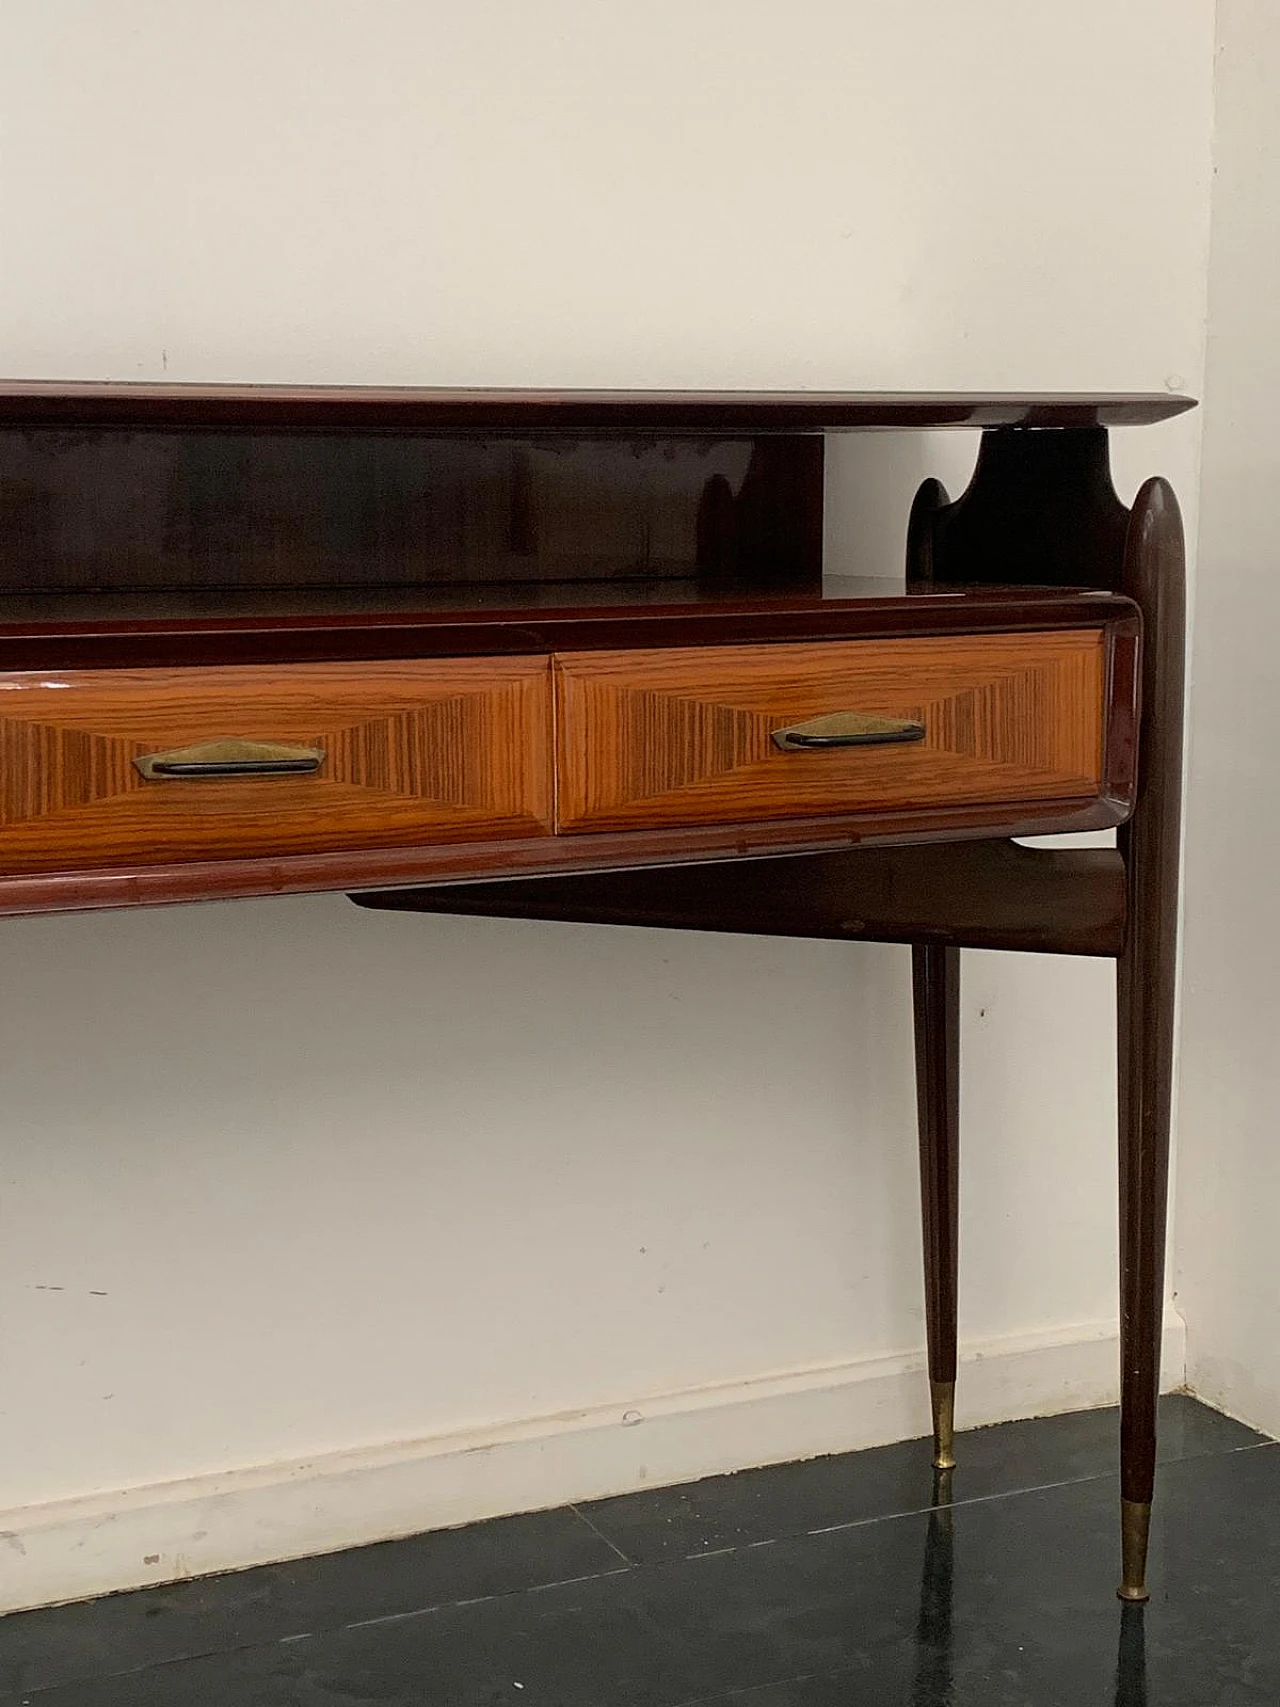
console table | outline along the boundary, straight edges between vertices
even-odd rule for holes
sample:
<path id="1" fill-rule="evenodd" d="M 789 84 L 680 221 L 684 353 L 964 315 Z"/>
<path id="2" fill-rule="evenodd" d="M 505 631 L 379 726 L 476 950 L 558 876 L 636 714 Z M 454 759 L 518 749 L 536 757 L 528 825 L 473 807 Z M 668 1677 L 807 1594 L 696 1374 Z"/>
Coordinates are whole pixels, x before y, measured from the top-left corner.
<path id="1" fill-rule="evenodd" d="M 912 943 L 929 1365 L 937 1472 L 951 1475 L 956 1361 L 959 949 L 981 947 L 1109 956 L 1118 962 L 1121 1253 L 1123 1598 L 1144 1600 L 1162 1308 L 1178 873 L 1183 679 L 1183 543 L 1177 503 L 1167 482 L 1150 480 L 1126 510 L 1108 476 L 1107 430 L 1158 421 L 1192 405 L 1181 397 L 451 391 L 32 384 L 0 386 L 0 912 L 12 914 L 338 889 L 367 907 Z M 982 429 L 976 473 L 958 500 L 926 480 L 910 513 L 905 580 L 855 581 L 822 560 L 824 434 L 946 426 Z M 1028 849 L 1012 838 L 1113 827 L 1117 848 Z"/>

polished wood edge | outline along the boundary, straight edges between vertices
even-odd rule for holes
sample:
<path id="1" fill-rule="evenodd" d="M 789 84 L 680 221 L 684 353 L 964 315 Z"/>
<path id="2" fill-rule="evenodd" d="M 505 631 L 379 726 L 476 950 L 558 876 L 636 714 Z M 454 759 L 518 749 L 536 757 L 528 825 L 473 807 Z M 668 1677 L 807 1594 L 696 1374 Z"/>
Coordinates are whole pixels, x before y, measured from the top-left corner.
<path id="1" fill-rule="evenodd" d="M 1132 814 L 1137 786 L 1142 683 L 1141 674 L 1142 635 L 1140 617 L 1108 625 L 1104 639 L 1106 682 L 1105 694 L 1106 714 L 1102 760 L 1103 791 L 1109 797 L 1123 804 L 1125 818 Z"/>
<path id="2" fill-rule="evenodd" d="M 922 428 L 1015 426 L 1068 428 L 1153 424 L 1195 407 L 1192 397 L 1161 393 L 917 393 L 802 391 L 693 391 L 553 390 L 65 382 L 0 379 L 0 424 L 80 427 L 201 428 L 240 430 L 425 432 L 454 435 L 590 433 L 594 434 L 836 431 L 878 427 Z"/>
<path id="3" fill-rule="evenodd" d="M 616 870 L 697 860 L 715 861 L 793 852 L 848 849 L 852 847 L 1075 833 L 1116 827 L 1126 815 L 1123 803 L 1105 798 L 1000 806 L 990 804 L 881 815 L 555 837 L 268 858 L 181 863 L 0 878 L 0 916 L 276 895 L 380 888 L 550 872 Z"/>
<path id="4" fill-rule="evenodd" d="M 378 660 L 761 644 L 1061 630 L 1138 622 L 1137 606 L 1115 593 L 1018 588 L 1005 596 L 985 592 L 970 599 L 955 591 L 820 603 L 799 593 L 792 605 L 745 599 L 710 605 L 550 611 L 533 609 L 429 615 L 407 620 L 402 614 L 119 622 L 0 623 L 0 671 Z"/>
<path id="5" fill-rule="evenodd" d="M 351 896 L 369 909 L 551 920 L 837 940 L 859 940 L 1114 957 L 1120 953 L 1125 924 L 1125 871 L 1115 849 L 1044 849 L 986 840 L 961 843 L 868 848 L 701 865 L 465 883 Z"/>

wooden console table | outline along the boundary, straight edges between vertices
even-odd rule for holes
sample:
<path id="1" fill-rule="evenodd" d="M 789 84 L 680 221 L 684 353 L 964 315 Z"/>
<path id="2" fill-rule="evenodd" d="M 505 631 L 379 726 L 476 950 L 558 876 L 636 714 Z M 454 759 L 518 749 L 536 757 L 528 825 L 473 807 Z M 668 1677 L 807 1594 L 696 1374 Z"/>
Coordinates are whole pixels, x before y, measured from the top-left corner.
<path id="1" fill-rule="evenodd" d="M 0 387 L 0 909 L 9 914 L 324 890 L 348 891 L 361 906 L 912 943 L 929 1360 L 938 1473 L 950 1475 L 956 1359 L 959 949 L 966 946 L 1113 956 L 1119 969 L 1123 1597 L 1144 1600 L 1162 1308 L 1178 869 L 1183 677 L 1183 539 L 1172 489 L 1152 479 L 1126 510 L 1108 477 L 1107 429 L 1161 420 L 1192 405 L 1173 397 L 468 392 L 16 384 Z M 824 576 L 821 530 L 825 433 L 944 426 L 982 429 L 978 468 L 958 501 L 926 480 L 910 514 L 905 582 Z M 1119 826 L 1117 849 L 1025 849 L 1011 838 Z"/>

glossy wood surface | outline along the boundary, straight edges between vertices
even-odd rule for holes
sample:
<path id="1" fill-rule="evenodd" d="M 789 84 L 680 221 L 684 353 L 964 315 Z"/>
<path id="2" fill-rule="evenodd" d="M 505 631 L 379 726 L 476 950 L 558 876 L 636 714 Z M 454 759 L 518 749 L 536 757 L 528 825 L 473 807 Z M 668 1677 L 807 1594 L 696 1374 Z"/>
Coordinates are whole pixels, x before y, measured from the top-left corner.
<path id="1" fill-rule="evenodd" d="M 451 389 L 73 383 L 16 379 L 0 382 L 0 424 L 31 425 L 120 426 L 143 428 L 216 426 L 281 430 L 405 431 L 451 435 L 483 433 L 623 435 L 841 431 L 880 427 L 908 428 L 1021 426 L 1066 428 L 1139 425 L 1165 420 L 1194 406 L 1194 399 L 1163 393 L 915 393 L 807 391 L 682 391 Z"/>
<path id="2" fill-rule="evenodd" d="M 668 652 L 581 653 L 556 660 L 558 827 L 570 831 L 699 824 L 985 801 L 1086 798 L 1100 791 L 1103 771 L 1105 633 L 1096 629 L 1055 633 Z M 920 720 L 927 733 L 918 743 L 803 752 L 779 752 L 772 732 L 802 720 L 841 710 Z"/>
<path id="3" fill-rule="evenodd" d="M 74 595 L 0 595 L 0 670 L 428 657 L 831 640 L 952 633 L 975 634 L 1104 625 L 1135 638 L 1140 624 L 1136 605 L 1108 592 L 1016 586 L 931 591 L 890 578 L 831 575 L 811 588 L 726 587 L 694 582 L 654 581 L 421 588 Z"/>
<path id="4" fill-rule="evenodd" d="M 373 909 L 524 918 L 836 940 L 866 940 L 1115 957 L 1124 939 L 1126 885 L 1123 861 L 1113 848 L 1030 848 L 1011 841 L 978 841 L 868 848 L 770 858 L 431 886 L 354 895 L 350 898 Z"/>
<path id="5" fill-rule="evenodd" d="M 269 590 L 591 581 L 693 579 L 720 585 L 813 586 L 821 576 L 824 441 L 818 436 L 611 439 L 445 438 L 398 433 L 90 429 L 0 428 L 0 588 L 39 592 Z"/>
<path id="6" fill-rule="evenodd" d="M 304 853 L 420 842 L 537 835 L 550 829 L 549 683 L 544 659 L 255 669 L 10 674 L 0 678 L 0 874 Z M 142 754 L 232 737 L 322 749 L 326 757 L 315 775 L 145 780 L 134 762 Z"/>

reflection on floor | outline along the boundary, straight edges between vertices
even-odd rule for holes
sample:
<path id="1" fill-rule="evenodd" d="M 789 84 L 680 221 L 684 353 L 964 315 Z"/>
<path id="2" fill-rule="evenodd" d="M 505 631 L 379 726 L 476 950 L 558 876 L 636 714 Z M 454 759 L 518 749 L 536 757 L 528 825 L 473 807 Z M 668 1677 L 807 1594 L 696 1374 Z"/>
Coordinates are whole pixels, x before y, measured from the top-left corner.
<path id="1" fill-rule="evenodd" d="M 1280 1700 L 1280 1447 L 1182 1396 L 1162 1401 L 1162 1461 L 1148 1608 L 1121 1605 L 1113 1596 L 1117 1559 L 1114 1412 L 1089 1412 L 962 1435 L 958 1470 L 934 1481 L 924 1443 L 909 1443 L 509 1519 L 190 1584 L 0 1620 L 0 1704 L 9 1707 L 433 1707 L 995 1707 L 1241 1707 Z"/>

